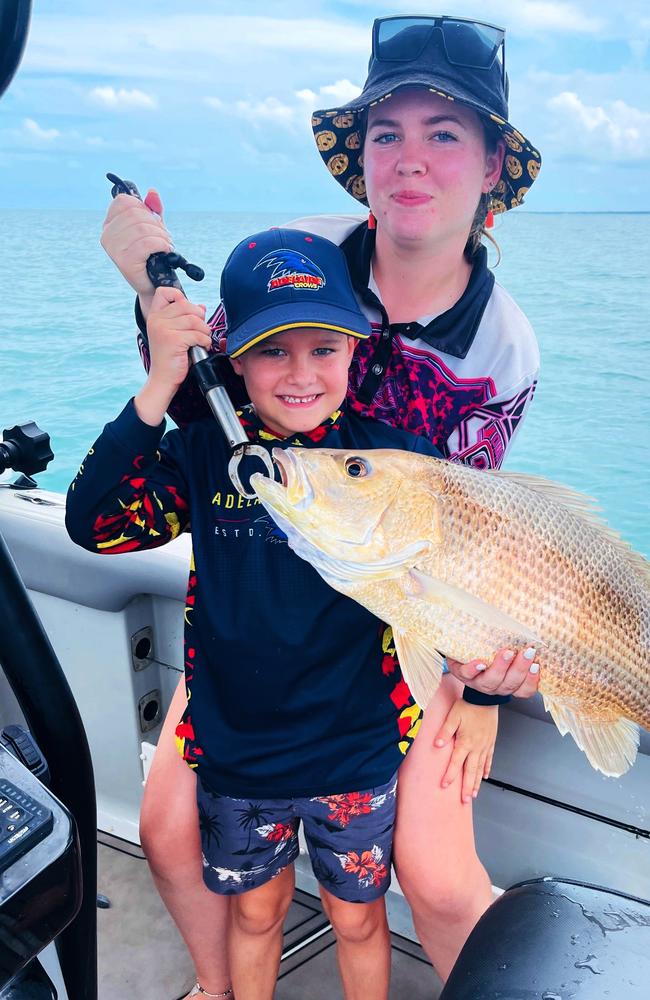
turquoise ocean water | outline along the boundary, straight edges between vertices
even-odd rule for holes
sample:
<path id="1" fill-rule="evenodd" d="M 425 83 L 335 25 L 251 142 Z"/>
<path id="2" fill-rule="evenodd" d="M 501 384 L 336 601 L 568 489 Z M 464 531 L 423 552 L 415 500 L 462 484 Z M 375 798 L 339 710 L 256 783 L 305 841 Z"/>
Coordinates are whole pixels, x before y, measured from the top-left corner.
<path id="1" fill-rule="evenodd" d="M 494 232 L 504 256 L 495 274 L 530 318 L 540 340 L 542 370 L 536 398 L 508 458 L 506 468 L 532 472 L 566 483 L 598 499 L 610 524 L 646 556 L 650 556 L 650 215 L 535 214 L 514 212 L 499 220 Z M 0 244 L 3 249 L 3 289 L 0 325 L 2 376 L 0 387 L 0 429 L 32 418 L 51 434 L 55 460 L 37 480 L 42 487 L 63 492 L 96 434 L 142 384 L 142 370 L 136 348 L 131 293 L 98 244 L 103 212 L 0 212 Z M 232 245 L 245 235 L 283 221 L 285 216 L 237 213 L 169 214 L 167 222 L 180 252 L 207 270 L 202 286 L 183 281 L 190 296 L 212 308 L 218 300 L 219 271 Z"/>

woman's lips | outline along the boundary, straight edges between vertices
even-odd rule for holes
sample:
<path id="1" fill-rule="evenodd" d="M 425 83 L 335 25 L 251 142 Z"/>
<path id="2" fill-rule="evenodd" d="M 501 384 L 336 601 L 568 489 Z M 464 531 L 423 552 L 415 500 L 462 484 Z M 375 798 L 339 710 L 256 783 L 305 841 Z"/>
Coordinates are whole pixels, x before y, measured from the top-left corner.
<path id="1" fill-rule="evenodd" d="M 392 194 L 392 199 L 401 205 L 414 206 L 425 204 L 431 201 L 431 195 L 423 192 L 408 190 L 401 190 Z"/>

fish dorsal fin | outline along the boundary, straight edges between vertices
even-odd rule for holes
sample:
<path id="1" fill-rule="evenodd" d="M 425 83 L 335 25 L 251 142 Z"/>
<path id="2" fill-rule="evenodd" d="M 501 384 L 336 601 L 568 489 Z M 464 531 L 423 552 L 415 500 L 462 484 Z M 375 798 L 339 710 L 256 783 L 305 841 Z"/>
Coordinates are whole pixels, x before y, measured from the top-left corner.
<path id="1" fill-rule="evenodd" d="M 617 548 L 621 555 L 636 572 L 640 574 L 646 584 L 650 586 L 650 562 L 634 550 L 620 534 L 609 526 L 602 516 L 602 510 L 594 499 L 571 488 L 535 475 L 517 472 L 505 472 L 501 470 L 485 470 L 484 474 L 510 482 L 532 490 L 554 502 L 560 504 L 597 530 L 601 536 L 605 538 Z"/>
<path id="2" fill-rule="evenodd" d="M 599 508 L 596 501 L 591 497 L 563 484 L 532 474 L 491 469 L 481 473 L 524 487 L 547 497 L 554 502 L 561 504 L 569 509 L 587 516 L 592 516 L 599 523 L 603 523 L 598 515 Z"/>
<path id="3" fill-rule="evenodd" d="M 409 592 L 410 597 L 453 606 L 475 618 L 491 628 L 513 635 L 540 648 L 545 645 L 537 635 L 524 624 L 470 593 L 456 586 L 431 577 L 416 569 L 411 569 L 409 576 L 418 586 Z"/>
<path id="4" fill-rule="evenodd" d="M 419 706 L 424 709 L 429 703 L 438 689 L 443 670 L 444 657 L 432 647 L 431 642 L 396 626 L 392 626 L 395 648 L 405 681 Z"/>
<path id="5" fill-rule="evenodd" d="M 639 743 L 639 728 L 635 723 L 623 717 L 606 720 L 597 720 L 581 714 L 578 710 L 561 703 L 558 699 L 543 694 L 545 708 L 552 716 L 561 735 L 570 733 L 580 749 L 584 751 L 591 765 L 608 777 L 619 777 L 629 769 L 636 759 Z"/>

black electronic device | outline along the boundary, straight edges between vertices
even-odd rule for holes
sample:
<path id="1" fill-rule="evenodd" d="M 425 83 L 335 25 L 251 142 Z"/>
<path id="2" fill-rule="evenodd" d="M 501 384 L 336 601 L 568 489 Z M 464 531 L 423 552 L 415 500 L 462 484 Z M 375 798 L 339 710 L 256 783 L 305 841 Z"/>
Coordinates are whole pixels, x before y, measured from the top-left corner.
<path id="1" fill-rule="evenodd" d="M 42 972 L 37 975 L 27 971 L 34 957 L 63 931 L 79 911 L 82 897 L 81 871 L 76 826 L 70 813 L 24 764 L 0 742 L 0 928 L 0 998 L 31 996 L 24 984 L 30 979 L 38 981 L 40 990 L 47 989 Z"/>

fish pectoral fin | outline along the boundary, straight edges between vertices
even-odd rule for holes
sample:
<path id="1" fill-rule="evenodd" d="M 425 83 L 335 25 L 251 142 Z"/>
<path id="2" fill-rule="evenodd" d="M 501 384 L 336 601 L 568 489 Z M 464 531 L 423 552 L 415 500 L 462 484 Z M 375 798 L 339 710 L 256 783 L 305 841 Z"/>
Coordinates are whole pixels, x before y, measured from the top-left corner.
<path id="1" fill-rule="evenodd" d="M 359 562 L 332 556 L 320 549 L 316 549 L 309 542 L 304 548 L 289 535 L 288 544 L 299 555 L 311 563 L 329 582 L 334 581 L 345 584 L 398 578 L 404 573 L 409 571 L 416 562 L 429 553 L 431 545 L 428 541 L 416 541 L 393 554 L 389 554 L 385 558 L 373 561 L 359 557 Z"/>
<path id="2" fill-rule="evenodd" d="M 579 748 L 583 750 L 592 766 L 609 777 L 619 777 L 627 771 L 635 761 L 639 744 L 639 728 L 635 723 L 623 717 L 614 717 L 610 719 L 597 719 L 580 713 L 579 709 L 571 707 L 550 696 L 543 694 L 545 708 L 552 716 L 561 734 L 570 733 Z"/>
<path id="3" fill-rule="evenodd" d="M 477 619 L 490 627 L 517 637 L 522 641 L 529 642 L 539 649 L 545 645 L 535 633 L 525 625 L 511 616 L 460 588 L 427 575 L 416 569 L 411 569 L 409 576 L 416 586 L 408 591 L 408 597 L 450 605 Z"/>
<path id="4" fill-rule="evenodd" d="M 396 652 L 404 678 L 413 696 L 420 707 L 426 708 L 438 689 L 443 670 L 444 658 L 430 643 L 418 635 L 406 631 L 396 626 L 392 626 Z"/>

